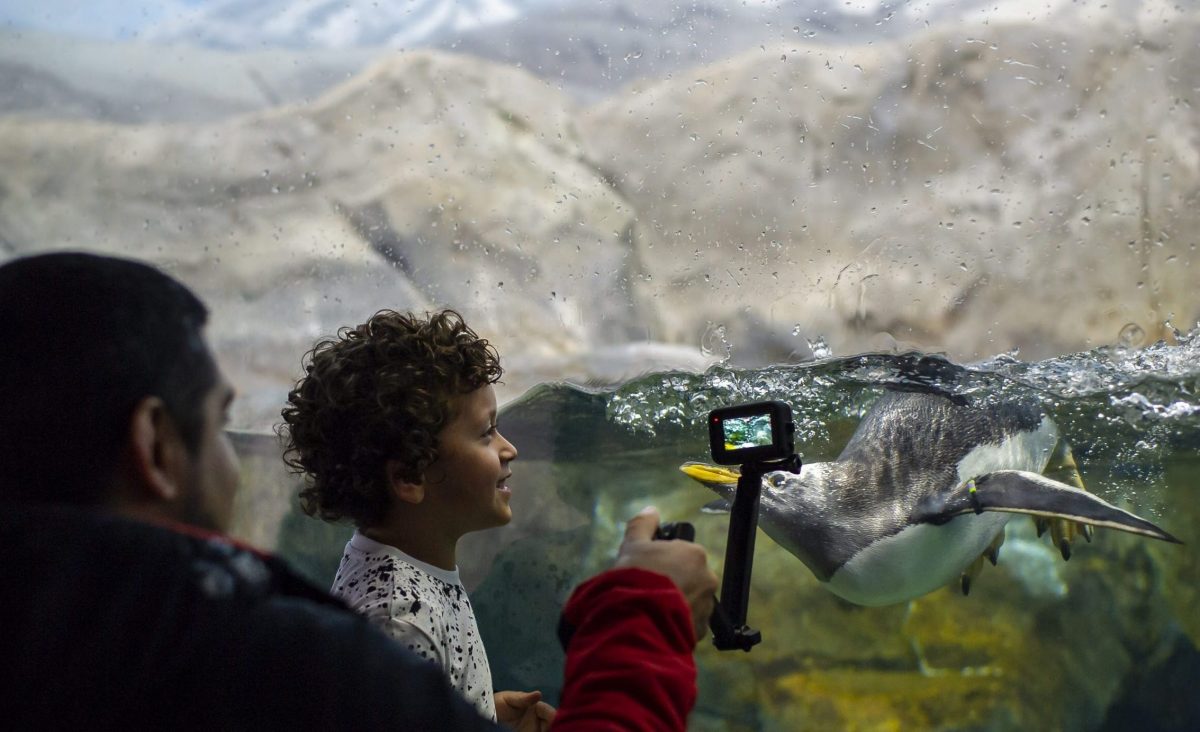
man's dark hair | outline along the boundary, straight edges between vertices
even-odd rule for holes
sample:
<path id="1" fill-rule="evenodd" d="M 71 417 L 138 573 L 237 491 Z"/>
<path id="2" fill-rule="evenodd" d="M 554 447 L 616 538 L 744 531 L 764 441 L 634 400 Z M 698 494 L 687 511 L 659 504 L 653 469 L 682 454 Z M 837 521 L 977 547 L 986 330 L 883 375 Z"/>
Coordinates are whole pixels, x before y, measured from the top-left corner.
<path id="1" fill-rule="evenodd" d="M 349 518 L 362 528 L 379 524 L 391 504 L 384 469 L 390 459 L 402 463 L 405 479 L 420 483 L 426 470 L 437 458 L 437 435 L 453 416 L 452 399 L 499 380 L 503 372 L 495 349 L 468 327 L 458 313 L 447 309 L 423 317 L 383 310 L 358 327 L 341 329 L 336 337 L 320 341 L 305 357 L 305 374 L 290 393 L 279 430 L 286 443 L 285 463 L 307 480 L 301 495 L 302 508 L 310 515 L 331 521 Z"/>
<path id="2" fill-rule="evenodd" d="M 135 406 L 147 396 L 160 397 L 190 451 L 197 450 L 203 426 L 203 399 L 217 381 L 217 368 L 201 334 L 208 312 L 200 300 L 182 284 L 147 264 L 113 257 L 79 253 L 52 253 L 17 259 L 0 266 L 0 315 L 5 341 L 0 353 L 0 493 L 2 500 L 92 504 L 106 501 Z"/>

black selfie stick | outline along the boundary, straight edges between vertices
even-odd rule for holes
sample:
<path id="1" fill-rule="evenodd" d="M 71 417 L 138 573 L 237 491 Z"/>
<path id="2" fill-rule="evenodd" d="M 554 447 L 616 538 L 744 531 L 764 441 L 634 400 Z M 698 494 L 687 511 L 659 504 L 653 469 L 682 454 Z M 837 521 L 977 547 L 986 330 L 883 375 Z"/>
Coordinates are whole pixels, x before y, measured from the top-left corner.
<path id="1" fill-rule="evenodd" d="M 783 471 L 800 474 L 801 461 L 794 449 L 795 427 L 791 408 L 785 402 L 774 400 L 718 408 L 708 414 L 708 428 L 713 460 L 722 465 L 741 465 L 731 509 L 720 599 L 714 598 L 716 603 L 709 623 L 715 647 L 720 650 L 749 649 L 761 642 L 761 633 L 746 624 L 756 534 L 763 476 L 768 472 Z M 661 525 L 655 538 L 693 540 L 695 527 L 681 522 Z"/>
<path id="2" fill-rule="evenodd" d="M 751 463 L 742 466 L 732 507 L 728 534 L 721 592 L 709 621 L 715 647 L 719 650 L 749 650 L 761 641 L 761 632 L 746 625 L 762 478 L 766 473 L 782 470 L 794 473 L 800 473 L 801 461 L 798 455 L 793 454 L 783 460 Z M 693 541 L 695 533 L 693 525 L 685 522 L 669 522 L 661 525 L 654 538 Z"/>
<path id="3" fill-rule="evenodd" d="M 797 455 L 793 454 L 780 461 L 748 463 L 742 466 L 731 510 L 724 566 L 721 595 L 710 621 L 714 645 L 720 650 L 749 650 L 761 641 L 761 632 L 746 625 L 762 479 L 767 472 L 783 470 L 799 474 L 801 462 Z"/>

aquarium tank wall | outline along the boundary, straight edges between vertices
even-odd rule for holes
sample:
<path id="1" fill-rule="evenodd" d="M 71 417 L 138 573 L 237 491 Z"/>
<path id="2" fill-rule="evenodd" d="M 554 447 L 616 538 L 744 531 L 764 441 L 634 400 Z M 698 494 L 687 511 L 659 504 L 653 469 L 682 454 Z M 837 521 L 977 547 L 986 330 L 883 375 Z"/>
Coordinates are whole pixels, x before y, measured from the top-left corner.
<path id="1" fill-rule="evenodd" d="M 976 405 L 1031 400 L 1057 424 L 1089 493 L 1168 530 L 1182 546 L 1098 527 L 1090 541 L 1076 539 L 1068 562 L 1029 516 L 1011 519 L 995 566 L 984 564 L 965 596 L 956 583 L 906 601 L 870 608 L 838 598 L 789 549 L 758 533 L 747 619 L 764 637 L 748 654 L 698 646 L 699 695 L 691 730 L 1187 730 L 1200 728 L 1200 492 L 1200 3 L 1196 0 L 921 0 L 695 0 L 424 0 L 396 4 L 353 0 L 166 0 L 86 3 L 14 0 L 0 13 L 0 261 L 48 250 L 102 251 L 149 260 L 192 286 L 213 309 L 209 338 L 238 393 L 231 429 L 244 464 L 234 534 L 281 555 L 322 587 L 330 584 L 351 526 L 325 524 L 302 514 L 274 432 L 281 409 L 312 343 L 381 310 L 457 309 L 502 355 L 501 428 L 520 450 L 512 481 L 513 524 L 465 538 L 458 554 L 499 688 L 541 689 L 556 702 L 564 657 L 553 630 L 570 588 L 611 564 L 627 518 L 652 503 L 666 519 L 691 522 L 719 574 L 730 520 L 712 504 L 718 495 L 678 470 L 683 463 L 709 460 L 705 416 L 717 407 L 775 398 L 792 406 L 803 463 L 835 461 L 881 396 L 913 388 L 912 363 L 948 364 L 918 386 Z"/>

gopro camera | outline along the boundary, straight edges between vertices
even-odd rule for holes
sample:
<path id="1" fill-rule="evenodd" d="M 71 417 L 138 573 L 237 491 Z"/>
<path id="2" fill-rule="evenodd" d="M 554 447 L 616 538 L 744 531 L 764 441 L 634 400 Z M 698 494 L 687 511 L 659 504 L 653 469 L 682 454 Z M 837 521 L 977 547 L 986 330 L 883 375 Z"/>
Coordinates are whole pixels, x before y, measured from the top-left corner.
<path id="1" fill-rule="evenodd" d="M 741 465 L 782 460 L 794 454 L 795 427 L 791 407 L 782 401 L 766 401 L 716 409 L 710 412 L 708 423 L 712 458 L 717 463 L 723 465 Z"/>

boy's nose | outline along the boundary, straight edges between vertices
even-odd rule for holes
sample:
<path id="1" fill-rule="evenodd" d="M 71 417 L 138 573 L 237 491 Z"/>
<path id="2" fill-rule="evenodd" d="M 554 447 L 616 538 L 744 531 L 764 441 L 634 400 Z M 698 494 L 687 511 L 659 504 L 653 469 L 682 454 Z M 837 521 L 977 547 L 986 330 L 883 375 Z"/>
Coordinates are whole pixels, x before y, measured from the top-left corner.
<path id="1" fill-rule="evenodd" d="M 514 444 L 502 435 L 500 437 L 504 444 L 501 451 L 508 461 L 515 460 L 519 454 Z"/>

